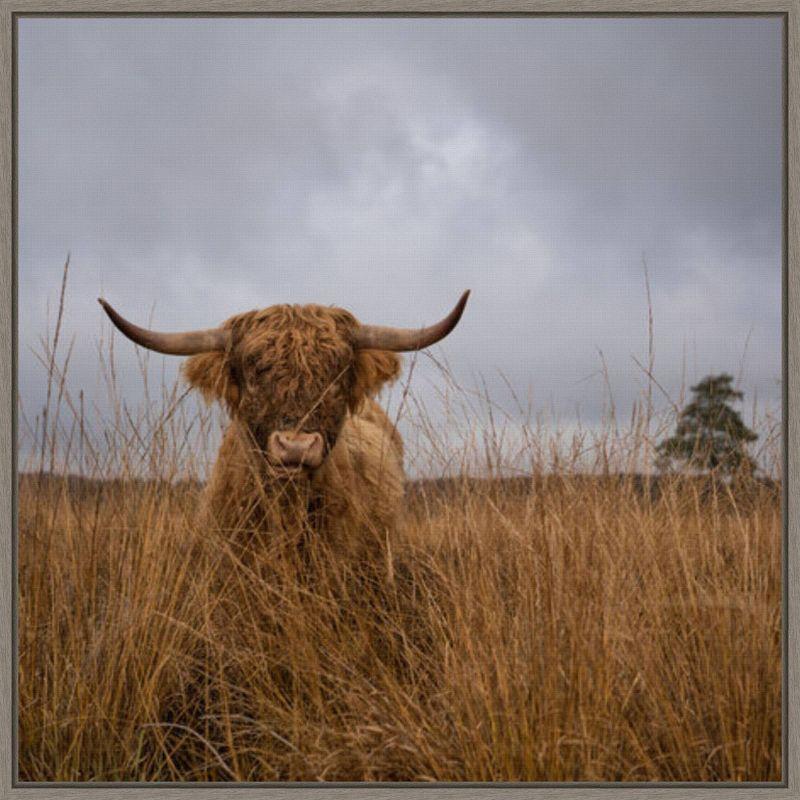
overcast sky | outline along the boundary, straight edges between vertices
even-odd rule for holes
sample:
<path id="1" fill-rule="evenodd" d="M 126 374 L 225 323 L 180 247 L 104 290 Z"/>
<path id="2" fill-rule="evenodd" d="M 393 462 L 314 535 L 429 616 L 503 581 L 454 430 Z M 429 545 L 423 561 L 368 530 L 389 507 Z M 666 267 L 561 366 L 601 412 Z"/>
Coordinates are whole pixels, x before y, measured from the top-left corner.
<path id="1" fill-rule="evenodd" d="M 102 294 L 130 319 L 169 330 L 211 326 L 238 312 L 279 302 L 335 304 L 351 309 L 364 322 L 418 326 L 444 315 L 466 287 L 474 291 L 461 325 L 436 351 L 467 384 L 481 374 L 501 403 L 508 394 L 499 373 L 537 408 L 554 409 L 562 421 L 597 422 L 602 412 L 603 390 L 598 349 L 605 355 L 617 407 L 627 414 L 644 381 L 632 357 L 647 358 L 647 311 L 642 255 L 649 267 L 655 329 L 655 374 L 664 389 L 677 395 L 684 359 L 689 382 L 715 370 L 738 373 L 748 338 L 742 389 L 766 403 L 779 403 L 781 366 L 781 20 L 763 18 L 414 18 L 22 19 L 19 23 L 19 375 L 23 408 L 32 417 L 44 403 L 44 373 L 30 353 L 53 315 L 66 251 L 73 255 L 63 335 L 76 337 L 70 384 L 97 394 L 96 342 L 106 324 L 95 297 Z M 120 384 L 133 403 L 143 389 L 131 346 L 118 342 Z M 433 371 L 422 362 L 413 379 L 417 392 L 430 392 Z M 182 359 L 156 356 L 172 376 Z"/>

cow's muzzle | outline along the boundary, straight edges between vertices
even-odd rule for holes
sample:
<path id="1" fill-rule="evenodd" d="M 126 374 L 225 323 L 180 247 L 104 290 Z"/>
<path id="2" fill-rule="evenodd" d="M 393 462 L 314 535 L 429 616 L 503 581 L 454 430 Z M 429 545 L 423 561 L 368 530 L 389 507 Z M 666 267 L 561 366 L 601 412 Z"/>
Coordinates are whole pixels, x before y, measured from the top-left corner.
<path id="1" fill-rule="evenodd" d="M 285 467 L 298 467 L 317 468 L 322 464 L 324 456 L 324 441 L 321 433 L 298 433 L 287 431 L 274 431 L 268 438 L 267 454 L 272 463 Z"/>

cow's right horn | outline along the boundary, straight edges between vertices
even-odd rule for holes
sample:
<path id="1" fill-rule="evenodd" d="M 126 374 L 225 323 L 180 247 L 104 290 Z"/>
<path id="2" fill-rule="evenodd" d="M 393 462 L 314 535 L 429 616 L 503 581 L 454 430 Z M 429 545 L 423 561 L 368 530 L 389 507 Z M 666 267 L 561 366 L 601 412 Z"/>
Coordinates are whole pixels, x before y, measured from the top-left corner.
<path id="1" fill-rule="evenodd" d="M 427 327 L 416 329 L 397 328 L 371 325 L 362 325 L 356 333 L 356 347 L 360 349 L 374 349 L 401 352 L 415 351 L 429 347 L 447 336 L 459 322 L 470 294 L 469 289 L 463 293 L 455 306 L 447 316 L 433 325 Z"/>
<path id="2" fill-rule="evenodd" d="M 226 350 L 230 340 L 230 332 L 220 328 L 185 332 L 167 333 L 153 331 L 142 328 L 126 320 L 103 298 L 97 299 L 115 326 L 128 338 L 140 346 L 165 354 L 186 356 L 206 352 Z"/>

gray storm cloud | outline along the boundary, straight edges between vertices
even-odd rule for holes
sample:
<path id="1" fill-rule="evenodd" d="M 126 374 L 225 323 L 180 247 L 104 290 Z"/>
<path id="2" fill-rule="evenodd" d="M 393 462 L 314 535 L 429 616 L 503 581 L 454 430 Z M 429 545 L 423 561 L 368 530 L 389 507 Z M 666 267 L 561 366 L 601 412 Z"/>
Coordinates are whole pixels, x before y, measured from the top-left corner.
<path id="1" fill-rule="evenodd" d="M 95 344 L 105 324 L 95 298 L 102 293 L 129 318 L 169 329 L 207 327 L 239 311 L 283 301 L 344 305 L 365 322 L 413 325 L 429 322 L 449 309 L 464 287 L 474 290 L 464 321 L 438 351 L 464 383 L 483 374 L 492 394 L 507 400 L 510 387 L 564 419 L 597 423 L 603 406 L 598 350 L 603 352 L 619 409 L 630 407 L 644 379 L 630 355 L 647 355 L 647 313 L 642 256 L 647 258 L 655 322 L 656 376 L 675 395 L 685 369 L 689 382 L 711 370 L 738 372 L 747 343 L 742 389 L 768 403 L 779 402 L 781 368 L 781 21 L 777 18 L 501 18 L 21 19 L 19 25 L 19 369 L 22 406 L 32 416 L 45 402 L 45 374 L 30 352 L 52 319 L 64 256 L 73 255 L 64 333 L 76 336 L 70 380 L 99 397 Z M 120 388 L 133 403 L 143 390 L 132 347 L 118 346 Z M 414 379 L 422 395 L 434 392 L 436 370 L 423 358 Z M 174 376 L 180 359 L 156 363 Z"/>

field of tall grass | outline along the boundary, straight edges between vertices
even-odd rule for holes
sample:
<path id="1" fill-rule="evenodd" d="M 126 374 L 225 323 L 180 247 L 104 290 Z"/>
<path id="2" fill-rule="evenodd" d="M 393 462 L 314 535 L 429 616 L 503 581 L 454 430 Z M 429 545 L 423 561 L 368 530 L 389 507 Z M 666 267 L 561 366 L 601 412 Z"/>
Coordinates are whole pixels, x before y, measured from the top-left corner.
<path id="1" fill-rule="evenodd" d="M 602 430 L 558 434 L 513 414 L 503 417 L 489 397 L 448 384 L 446 429 L 406 392 L 398 409 L 412 442 L 413 474 L 448 477 L 409 481 L 403 524 L 369 569 L 353 565 L 312 536 L 302 551 L 277 533 L 234 540 L 194 524 L 205 467 L 216 443 L 216 417 L 184 403 L 183 386 L 163 386 L 134 410 L 118 394 L 112 355 L 100 363 L 108 380 L 111 415 L 99 418 L 70 383 L 61 313 L 54 334 L 42 344 L 41 361 L 49 376 L 47 406 L 39 414 L 19 417 L 26 460 L 20 464 L 18 557 L 19 777 L 25 781 L 766 781 L 781 779 L 781 565 L 780 444 L 775 421 L 764 421 L 759 461 L 773 477 L 727 482 L 683 474 L 656 477 L 647 470 L 654 440 L 675 421 L 671 408 L 658 415 L 651 395 L 643 396 L 625 427 L 610 418 Z"/>

